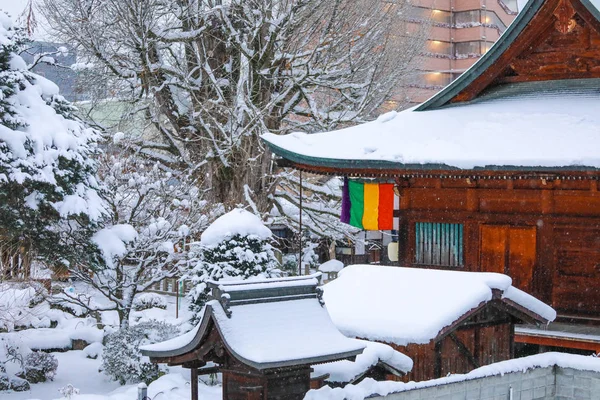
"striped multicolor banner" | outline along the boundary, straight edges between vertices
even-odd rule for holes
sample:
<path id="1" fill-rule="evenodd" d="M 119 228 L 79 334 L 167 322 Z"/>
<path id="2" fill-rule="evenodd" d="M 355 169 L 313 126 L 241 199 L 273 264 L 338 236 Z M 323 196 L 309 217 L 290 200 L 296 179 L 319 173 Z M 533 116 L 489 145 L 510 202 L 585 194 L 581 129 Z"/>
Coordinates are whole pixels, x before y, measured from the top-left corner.
<path id="1" fill-rule="evenodd" d="M 382 183 L 365 183 L 346 179 L 344 183 L 342 202 L 342 210 L 341 221 L 364 230 L 393 230 L 393 224 L 394 184 Z"/>

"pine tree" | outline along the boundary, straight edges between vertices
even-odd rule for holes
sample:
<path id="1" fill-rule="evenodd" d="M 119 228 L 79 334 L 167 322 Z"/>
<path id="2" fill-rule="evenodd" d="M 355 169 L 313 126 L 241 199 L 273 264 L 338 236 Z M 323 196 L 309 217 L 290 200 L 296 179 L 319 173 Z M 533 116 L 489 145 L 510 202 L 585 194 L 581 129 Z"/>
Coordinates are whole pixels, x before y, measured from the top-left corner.
<path id="1" fill-rule="evenodd" d="M 196 251 L 196 258 L 192 260 L 191 267 L 186 276 L 195 286 L 188 295 L 190 301 L 190 309 L 194 312 L 193 323 L 198 322 L 199 313 L 208 299 L 208 280 L 217 281 L 223 279 L 248 279 L 254 277 L 270 277 L 275 276 L 279 273 L 277 261 L 270 243 L 271 233 L 256 216 L 244 210 L 236 209 L 216 220 L 203 234 L 200 242 L 194 246 Z"/>
<path id="2" fill-rule="evenodd" d="M 48 262 L 93 262 L 99 254 L 88 248 L 87 243 L 97 222 L 104 214 L 104 203 L 100 195 L 100 187 L 95 177 L 95 165 L 92 157 L 96 152 L 97 132 L 87 127 L 73 115 L 75 109 L 59 94 L 58 87 L 48 80 L 29 71 L 25 62 L 18 54 L 27 41 L 23 30 L 15 27 L 7 15 L 0 11 L 0 247 L 5 251 L 12 249 L 24 250 Z"/>

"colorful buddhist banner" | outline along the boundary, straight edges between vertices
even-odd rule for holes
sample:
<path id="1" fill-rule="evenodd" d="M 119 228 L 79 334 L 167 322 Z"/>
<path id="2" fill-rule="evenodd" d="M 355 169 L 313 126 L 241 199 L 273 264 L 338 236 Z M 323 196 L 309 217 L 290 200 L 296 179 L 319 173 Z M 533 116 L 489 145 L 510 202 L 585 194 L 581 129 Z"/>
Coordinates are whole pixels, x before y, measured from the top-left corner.
<path id="1" fill-rule="evenodd" d="M 344 182 L 342 201 L 342 208 L 341 221 L 364 230 L 393 230 L 393 224 L 394 184 L 382 183 L 366 183 L 350 180 L 346 178 Z"/>

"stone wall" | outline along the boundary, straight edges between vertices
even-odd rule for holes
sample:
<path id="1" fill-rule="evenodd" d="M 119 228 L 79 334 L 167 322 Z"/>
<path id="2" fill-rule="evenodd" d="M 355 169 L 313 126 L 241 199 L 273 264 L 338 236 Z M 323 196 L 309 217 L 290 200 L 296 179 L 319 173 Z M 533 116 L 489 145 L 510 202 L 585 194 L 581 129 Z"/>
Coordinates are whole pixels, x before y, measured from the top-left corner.
<path id="1" fill-rule="evenodd" d="M 372 399 L 401 400 L 553 400 L 591 400 L 600 398 L 600 373 L 553 366 L 551 367 L 530 369 L 525 372 L 515 372 L 445 384 L 443 385 L 420 388 L 378 397 L 372 397 Z"/>

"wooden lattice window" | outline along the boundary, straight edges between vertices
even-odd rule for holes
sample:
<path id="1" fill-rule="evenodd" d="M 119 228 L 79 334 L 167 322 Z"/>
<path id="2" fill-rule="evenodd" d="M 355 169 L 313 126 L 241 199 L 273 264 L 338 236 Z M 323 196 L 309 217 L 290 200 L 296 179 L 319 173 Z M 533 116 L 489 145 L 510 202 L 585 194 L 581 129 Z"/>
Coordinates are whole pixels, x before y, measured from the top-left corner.
<path id="1" fill-rule="evenodd" d="M 438 223 L 426 222 L 417 222 L 415 225 L 415 264 L 458 267 L 463 266 L 463 224 Z"/>

